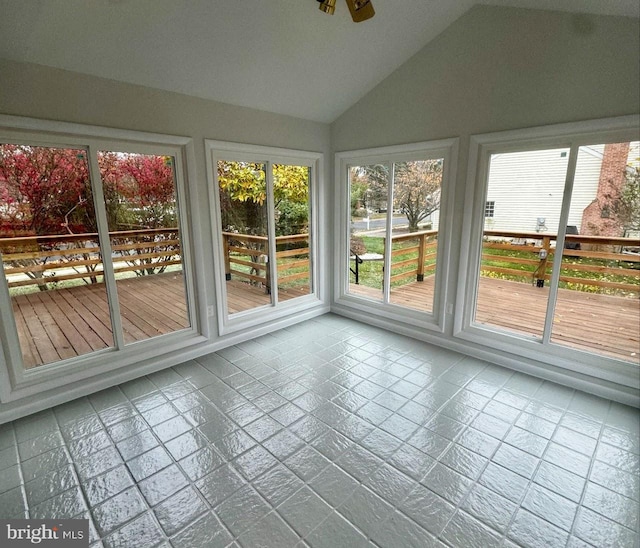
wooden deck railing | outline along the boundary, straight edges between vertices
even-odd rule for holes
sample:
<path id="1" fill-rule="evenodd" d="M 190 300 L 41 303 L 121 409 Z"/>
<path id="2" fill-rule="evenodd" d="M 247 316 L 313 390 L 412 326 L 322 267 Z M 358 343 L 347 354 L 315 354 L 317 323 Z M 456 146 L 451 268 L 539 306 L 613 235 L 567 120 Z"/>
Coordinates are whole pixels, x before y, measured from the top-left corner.
<path id="1" fill-rule="evenodd" d="M 640 247 L 638 239 L 594 236 L 566 235 L 560 281 L 569 284 L 618 290 L 629 292 L 640 293 L 640 254 L 625 252 L 624 249 Z M 484 236 L 481 271 L 483 275 L 493 277 L 492 274 L 529 279 L 540 287 L 544 286 L 544 280 L 550 280 L 557 235 L 544 233 L 486 230 Z M 437 230 L 392 235 L 391 268 L 391 283 L 405 280 L 421 282 L 436 270 Z M 584 262 L 573 264 L 568 262 L 574 259 L 593 259 L 595 264 Z M 626 281 L 607 279 L 607 275 L 618 277 Z M 497 254 L 498 250 L 512 252 L 504 255 Z M 576 272 L 585 273 L 585 277 L 576 276 Z M 409 241 L 414 245 L 406 245 Z"/>
<path id="2" fill-rule="evenodd" d="M 55 282 L 80 279 L 93 284 L 103 273 L 97 233 L 85 234 L 0 238 L 0 250 L 9 287 L 36 285 L 42 289 Z M 638 239 L 574 235 L 566 235 L 563 256 L 567 259 L 594 259 L 598 264 L 569 264 L 564 260 L 560 282 L 632 292 L 640 292 L 640 254 L 624 252 L 625 248 L 640 246 Z M 544 233 L 486 230 L 484 234 L 482 274 L 489 276 L 493 273 L 508 276 L 529 277 L 540 285 L 550 278 L 557 235 Z M 169 266 L 181 264 L 179 233 L 177 228 L 164 228 L 110 232 L 115 273 L 135 272 L 141 275 L 163 272 Z M 266 286 L 270 290 L 268 241 L 266 237 L 223 232 L 225 271 L 228 281 L 232 275 Z M 420 282 L 435 270 L 437 231 L 430 230 L 392 236 L 392 283 L 410 278 Z M 309 234 L 276 237 L 276 256 L 279 285 L 309 278 L 310 269 Z M 498 249 L 516 252 L 506 256 L 495 253 Z M 607 275 L 632 279 L 625 281 L 607 279 Z M 585 277 L 575 276 L 571 272 L 586 273 Z"/>
<path id="3" fill-rule="evenodd" d="M 227 232 L 222 232 L 223 241 L 226 281 L 231 280 L 233 276 L 263 285 L 269 293 L 271 288 L 270 274 L 268 264 L 269 260 L 268 237 L 249 235 Z M 309 234 L 294 234 L 296 235 L 280 236 L 276 237 L 276 255 L 278 278 L 279 285 L 310 278 L 310 261 Z M 298 272 L 291 272 L 299 269 L 303 269 Z M 241 271 L 237 266 L 244 267 Z"/>
<path id="4" fill-rule="evenodd" d="M 435 271 L 436 264 L 435 261 L 437 250 L 437 230 L 430 230 L 396 235 L 392 235 L 391 268 L 391 275 L 390 279 L 392 283 L 401 280 L 412 277 L 419 282 L 424 281 L 425 274 L 429 275 Z M 400 260 L 393 260 L 397 257 L 401 257 L 414 254 L 417 253 L 416 257 L 407 258 Z M 403 270 L 408 266 L 416 266 L 409 270 Z M 394 269 L 401 269 L 401 272 L 394 274 Z M 413 245 L 402 245 L 408 242 L 412 242 Z M 400 246 L 394 248 L 394 244 L 400 244 Z"/>
<path id="5" fill-rule="evenodd" d="M 623 252 L 627 248 L 637 248 L 640 244 L 637 239 L 629 238 L 574 235 L 566 235 L 560 281 L 572 284 L 634 292 L 640 292 L 640 254 Z M 517 232 L 486 230 L 482 257 L 483 261 L 482 273 L 494 273 L 519 277 L 531 276 L 532 281 L 538 281 L 537 286 L 544 286 L 544 279 L 549 281 L 556 248 L 551 244 L 556 242 L 557 235 L 532 232 Z M 629 283 L 602 279 L 602 275 L 611 275 L 634 278 L 634 283 Z M 566 261 L 572 258 L 596 259 L 599 264 L 571 264 Z M 499 255 L 491 252 L 494 250 L 505 250 L 518 253 L 519 257 Z M 588 273 L 584 278 L 566 273 L 571 271 Z M 513 266 L 500 267 L 489 264 L 493 262 L 507 263 Z M 524 269 L 514 268 L 518 265 L 525 265 Z"/>
<path id="6" fill-rule="evenodd" d="M 90 283 L 97 283 L 99 277 L 103 276 L 103 264 L 97 232 L 81 234 L 0 238 L 0 252 L 9 288 L 36 285 L 41 289 L 47 289 L 48 285 L 63 281 L 80 279 Z M 164 272 L 168 266 L 181 264 L 179 232 L 177 228 L 160 228 L 109 232 L 115 273 L 133 272 L 142 275 Z"/>

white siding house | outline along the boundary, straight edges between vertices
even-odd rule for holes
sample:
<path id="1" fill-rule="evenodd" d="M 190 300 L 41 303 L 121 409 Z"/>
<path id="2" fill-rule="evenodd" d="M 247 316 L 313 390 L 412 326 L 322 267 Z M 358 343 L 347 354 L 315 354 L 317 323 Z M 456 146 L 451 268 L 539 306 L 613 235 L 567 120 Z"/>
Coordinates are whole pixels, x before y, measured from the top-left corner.
<path id="1" fill-rule="evenodd" d="M 491 157 L 485 212 L 485 230 L 493 230 L 557 233 L 561 209 L 569 153 L 569 149 L 546 150 L 496 154 Z M 568 224 L 576 227 L 581 234 L 583 210 L 596 198 L 604 149 L 604 145 L 580 147 Z M 627 164 L 637 165 L 640 157 L 640 142 L 632 142 L 630 148 Z M 439 225 L 439 211 L 431 214 L 434 229 Z"/>
<path id="2" fill-rule="evenodd" d="M 493 217 L 485 217 L 485 228 L 497 230 L 532 231 L 556 233 L 558 229 L 566 169 L 569 155 L 569 149 L 557 149 L 553 150 L 511 153 L 493 155 L 491 162 L 486 202 L 493 202 Z M 581 223 L 584 209 L 596 198 L 604 149 L 604 145 L 582 146 L 579 152 L 568 223 L 576 227 L 582 233 Z M 627 164 L 637 163 L 640 143 L 634 141 L 631 145 Z"/>

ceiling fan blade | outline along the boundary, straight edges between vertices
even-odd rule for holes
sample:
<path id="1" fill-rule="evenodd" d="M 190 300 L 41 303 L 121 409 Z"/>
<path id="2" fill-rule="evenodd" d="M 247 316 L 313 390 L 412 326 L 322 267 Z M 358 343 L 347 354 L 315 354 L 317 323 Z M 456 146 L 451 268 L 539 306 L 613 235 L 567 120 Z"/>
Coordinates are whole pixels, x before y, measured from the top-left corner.
<path id="1" fill-rule="evenodd" d="M 370 0 L 346 0 L 351 15 L 354 22 L 361 22 L 371 18 L 376 14 Z"/>

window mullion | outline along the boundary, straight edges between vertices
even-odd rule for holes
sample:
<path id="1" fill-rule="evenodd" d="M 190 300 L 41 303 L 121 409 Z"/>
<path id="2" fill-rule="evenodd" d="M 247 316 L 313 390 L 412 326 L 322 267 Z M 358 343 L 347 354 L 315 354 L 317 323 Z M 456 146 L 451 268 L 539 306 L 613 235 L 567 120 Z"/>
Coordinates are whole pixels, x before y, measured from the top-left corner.
<path id="1" fill-rule="evenodd" d="M 7 278 L 3 275 L 0 275 L 0 307 L 0 321 L 4 329 L 0 329 L 0 345 L 4 347 L 7 369 L 7 373 L 12 375 L 16 378 L 21 379 L 24 375 L 24 362 L 22 353 L 20 347 L 19 337 L 13 310 L 13 303 L 9 291 Z M 9 382 L 0 387 L 0 400 L 9 394 L 4 392 L 9 389 Z M 5 264 L 2 258 L 2 253 L 0 253 L 0 266 Z M 0 381 L 3 380 L 2 370 L 0 372 Z"/>
<path id="2" fill-rule="evenodd" d="M 270 280 L 270 288 L 272 300 L 272 305 L 276 306 L 278 303 L 278 282 L 277 255 L 275 219 L 275 209 L 274 190 L 273 169 L 274 165 L 270 160 L 265 163 L 266 172 L 267 194 L 267 214 L 268 254 L 269 260 L 267 266 L 269 270 Z"/>
<path id="3" fill-rule="evenodd" d="M 393 194 L 395 178 L 394 168 L 396 167 L 394 162 L 389 162 L 387 171 L 388 175 L 387 182 L 387 203 L 386 222 L 385 235 L 384 258 L 383 287 L 383 302 L 388 305 L 390 301 L 390 285 L 392 258 L 392 239 L 393 229 L 392 225 L 393 219 Z"/>
<path id="4" fill-rule="evenodd" d="M 562 205 L 557 234 L 553 265 L 550 282 L 550 290 L 546 313 L 542 343 L 549 344 L 552 329 L 558 291 L 559 280 L 563 257 L 563 252 L 567 225 L 570 212 L 572 194 L 576 170 L 579 146 L 575 144 L 571 146 L 570 151 L 566 174 Z"/>
<path id="5" fill-rule="evenodd" d="M 122 349 L 125 345 L 115 276 L 112 260 L 112 252 L 101 176 L 97 156 L 97 150 L 91 146 L 87 146 L 90 175 L 93 193 L 94 206 L 104 274 L 104 281 L 106 286 L 114 340 L 115 349 Z"/>
<path id="6" fill-rule="evenodd" d="M 195 305 L 196 301 L 193 284 L 193 279 L 192 267 L 193 263 L 192 252 L 192 243 L 189 226 L 187 221 L 188 217 L 188 211 L 187 206 L 188 202 L 186 178 L 187 177 L 185 167 L 183 163 L 185 160 L 181 151 L 177 151 L 174 156 L 174 180 L 176 184 L 177 209 L 178 213 L 178 224 L 180 247 L 182 256 L 186 298 L 189 321 L 190 326 L 194 326 L 198 325 L 198 318 Z"/>

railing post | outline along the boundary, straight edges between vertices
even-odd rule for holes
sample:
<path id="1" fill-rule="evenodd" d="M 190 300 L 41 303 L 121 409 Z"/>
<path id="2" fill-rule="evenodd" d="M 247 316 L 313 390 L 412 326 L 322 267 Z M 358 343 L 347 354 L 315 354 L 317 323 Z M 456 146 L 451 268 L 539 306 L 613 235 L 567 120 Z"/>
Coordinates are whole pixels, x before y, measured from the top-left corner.
<path id="1" fill-rule="evenodd" d="M 419 237 L 418 267 L 417 270 L 417 282 L 424 282 L 424 271 L 425 253 L 425 249 L 426 241 L 425 234 L 421 234 Z"/>
<path id="2" fill-rule="evenodd" d="M 231 274 L 230 270 L 231 270 L 229 257 L 230 253 L 229 246 L 229 236 L 223 233 L 222 235 L 223 239 L 224 254 L 225 268 L 225 280 L 230 282 L 231 278 Z"/>
<path id="3" fill-rule="evenodd" d="M 540 252 L 540 263 L 536 270 L 536 275 L 538 276 L 536 280 L 536 287 L 544 287 L 545 278 L 550 248 L 551 239 L 550 236 L 544 236 L 542 240 L 542 248 Z"/>
<path id="4" fill-rule="evenodd" d="M 383 239 L 383 248 L 382 271 L 382 289 L 384 294 L 385 264 L 384 254 L 386 251 L 386 235 Z M 391 240 L 389 250 L 390 255 L 389 268 L 389 278 L 391 278 L 393 271 L 393 236 L 391 236 Z"/>

